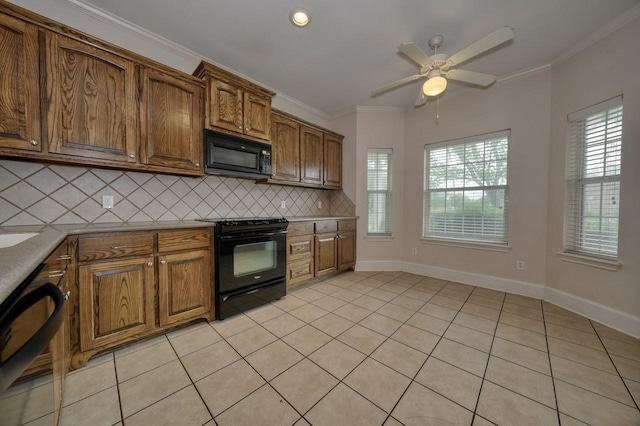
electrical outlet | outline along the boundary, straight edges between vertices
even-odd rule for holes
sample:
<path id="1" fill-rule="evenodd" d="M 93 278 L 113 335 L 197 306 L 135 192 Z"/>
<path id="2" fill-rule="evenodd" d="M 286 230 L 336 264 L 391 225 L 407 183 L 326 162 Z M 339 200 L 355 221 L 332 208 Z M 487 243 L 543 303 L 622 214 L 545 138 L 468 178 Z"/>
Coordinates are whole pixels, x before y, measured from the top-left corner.
<path id="1" fill-rule="evenodd" d="M 280 208 L 285 209 L 286 209 L 286 202 L 285 200 L 281 200 Z"/>
<path id="2" fill-rule="evenodd" d="M 516 269 L 522 271 L 526 270 L 525 269 L 525 262 L 521 260 L 520 260 L 516 262 Z"/>
<path id="3" fill-rule="evenodd" d="M 417 248 L 412 248 L 411 250 L 411 254 L 413 255 L 417 255 Z"/>
<path id="4" fill-rule="evenodd" d="M 114 197 L 111 195 L 103 195 L 102 198 L 102 207 L 106 209 L 112 209 L 114 206 Z"/>
<path id="5" fill-rule="evenodd" d="M 322 208 L 323 203 L 321 203 L 323 202 L 319 200 L 317 203 L 317 207 L 320 208 Z"/>

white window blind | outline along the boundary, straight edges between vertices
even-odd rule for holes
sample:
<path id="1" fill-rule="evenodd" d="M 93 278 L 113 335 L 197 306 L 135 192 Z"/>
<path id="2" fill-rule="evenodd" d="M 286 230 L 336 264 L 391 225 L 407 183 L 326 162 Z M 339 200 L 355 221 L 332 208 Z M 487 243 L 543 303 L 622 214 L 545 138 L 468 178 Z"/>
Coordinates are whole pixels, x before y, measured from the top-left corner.
<path id="1" fill-rule="evenodd" d="M 367 181 L 368 203 L 368 235 L 391 235 L 390 222 L 391 179 L 392 149 L 368 149 L 367 154 Z"/>
<path id="2" fill-rule="evenodd" d="M 424 180 L 423 237 L 441 238 L 502 244 L 507 244 L 508 190 L 508 150 L 510 130 L 493 133 L 424 146 Z"/>
<path id="3" fill-rule="evenodd" d="M 565 251 L 598 257 L 617 258 L 618 245 L 622 130 L 622 97 L 617 97 L 577 112 L 568 116 L 568 124 L 566 208 L 565 227 Z"/>

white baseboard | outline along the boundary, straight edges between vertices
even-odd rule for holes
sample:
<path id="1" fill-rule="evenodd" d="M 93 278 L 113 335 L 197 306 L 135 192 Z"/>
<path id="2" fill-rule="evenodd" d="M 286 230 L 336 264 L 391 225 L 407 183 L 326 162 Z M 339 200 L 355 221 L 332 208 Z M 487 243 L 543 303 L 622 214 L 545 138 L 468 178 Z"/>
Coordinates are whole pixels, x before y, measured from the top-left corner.
<path id="1" fill-rule="evenodd" d="M 402 271 L 467 284 L 521 295 L 535 298 L 542 299 L 544 294 L 544 285 L 491 276 L 478 274 L 419 264 L 407 262 L 403 262 L 403 266 Z"/>
<path id="2" fill-rule="evenodd" d="M 544 300 L 586 317 L 636 338 L 640 338 L 640 317 L 632 315 L 593 301 L 549 287 L 545 287 L 544 292 Z"/>
<path id="3" fill-rule="evenodd" d="M 537 284 L 497 277 L 401 261 L 357 261 L 356 271 L 400 271 L 452 281 L 512 293 L 544 300 L 598 322 L 636 338 L 640 338 L 640 317 L 632 315 L 593 301 L 552 288 Z"/>

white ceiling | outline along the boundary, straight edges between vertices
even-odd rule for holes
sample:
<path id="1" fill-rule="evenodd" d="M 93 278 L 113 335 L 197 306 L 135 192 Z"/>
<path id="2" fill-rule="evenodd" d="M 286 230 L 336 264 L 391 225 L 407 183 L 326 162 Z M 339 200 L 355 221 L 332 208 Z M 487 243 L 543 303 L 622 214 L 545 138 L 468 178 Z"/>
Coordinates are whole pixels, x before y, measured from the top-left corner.
<path id="1" fill-rule="evenodd" d="M 461 68 L 504 76 L 510 75 L 551 63 L 587 41 L 625 14 L 637 14 L 640 0 L 315 0 L 82 0 L 172 41 L 268 87 L 330 115 L 359 106 L 389 106 L 412 107 L 421 83 L 416 82 L 374 98 L 368 94 L 375 88 L 416 73 L 418 66 L 397 52 L 396 47 L 402 42 L 414 41 L 429 55 L 428 39 L 433 35 L 442 34 L 445 40 L 440 52 L 452 54 L 504 25 L 514 27 L 516 35 L 514 41 L 466 63 Z M 297 6 L 308 8 L 313 21 L 307 29 L 294 28 L 288 21 L 289 10 Z M 445 94 L 450 95 L 466 87 L 451 82 Z"/>

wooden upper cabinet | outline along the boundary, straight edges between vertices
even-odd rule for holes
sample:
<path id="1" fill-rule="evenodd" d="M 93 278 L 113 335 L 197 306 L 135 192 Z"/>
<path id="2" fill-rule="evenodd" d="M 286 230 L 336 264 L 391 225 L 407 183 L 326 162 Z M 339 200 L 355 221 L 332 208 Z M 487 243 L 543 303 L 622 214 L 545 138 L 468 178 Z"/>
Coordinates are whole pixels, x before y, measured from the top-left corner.
<path id="1" fill-rule="evenodd" d="M 201 168 L 203 117 L 202 103 L 203 99 L 203 87 L 201 82 L 188 81 L 158 70 L 144 67 L 141 71 L 141 83 L 142 87 L 140 102 L 141 130 L 141 162 L 145 164 L 199 172 Z"/>
<path id="2" fill-rule="evenodd" d="M 279 114 L 273 113 L 271 119 L 272 166 L 272 179 L 277 180 L 296 182 L 300 182 L 300 124 Z"/>
<path id="3" fill-rule="evenodd" d="M 271 134 L 271 98 L 276 94 L 253 83 L 216 66 L 203 61 L 193 73 L 196 77 L 205 79 L 207 96 L 205 103 L 205 123 L 207 128 L 231 132 L 255 139 L 259 139 L 263 142 L 269 142 Z"/>
<path id="4" fill-rule="evenodd" d="M 328 134 L 324 134 L 324 178 L 323 185 L 338 189 L 342 189 L 342 138 Z"/>
<path id="5" fill-rule="evenodd" d="M 250 92 L 244 92 L 243 112 L 244 124 L 244 133 L 249 136 L 270 141 L 271 117 L 271 99 L 262 96 L 258 96 Z"/>
<path id="6" fill-rule="evenodd" d="M 319 130 L 302 125 L 300 132 L 300 162 L 301 182 L 318 185 L 322 185 L 324 181 L 323 176 L 323 132 Z"/>
<path id="7" fill-rule="evenodd" d="M 38 30 L 36 26 L 0 13 L 0 56 L 2 60 L 0 64 L 0 147 L 31 151 L 41 151 L 40 104 Z"/>
<path id="8" fill-rule="evenodd" d="M 46 32 L 46 110 L 48 145 L 49 152 L 54 153 L 122 163 L 136 163 L 138 159 L 137 146 L 138 146 L 137 131 L 138 106 L 136 100 L 136 66 L 132 61 L 85 43 L 51 32 Z"/>
<path id="9" fill-rule="evenodd" d="M 211 78 L 211 83 L 209 88 L 210 94 L 210 104 L 209 127 L 225 129 L 237 133 L 242 133 L 243 125 L 243 93 L 238 87 Z"/>

